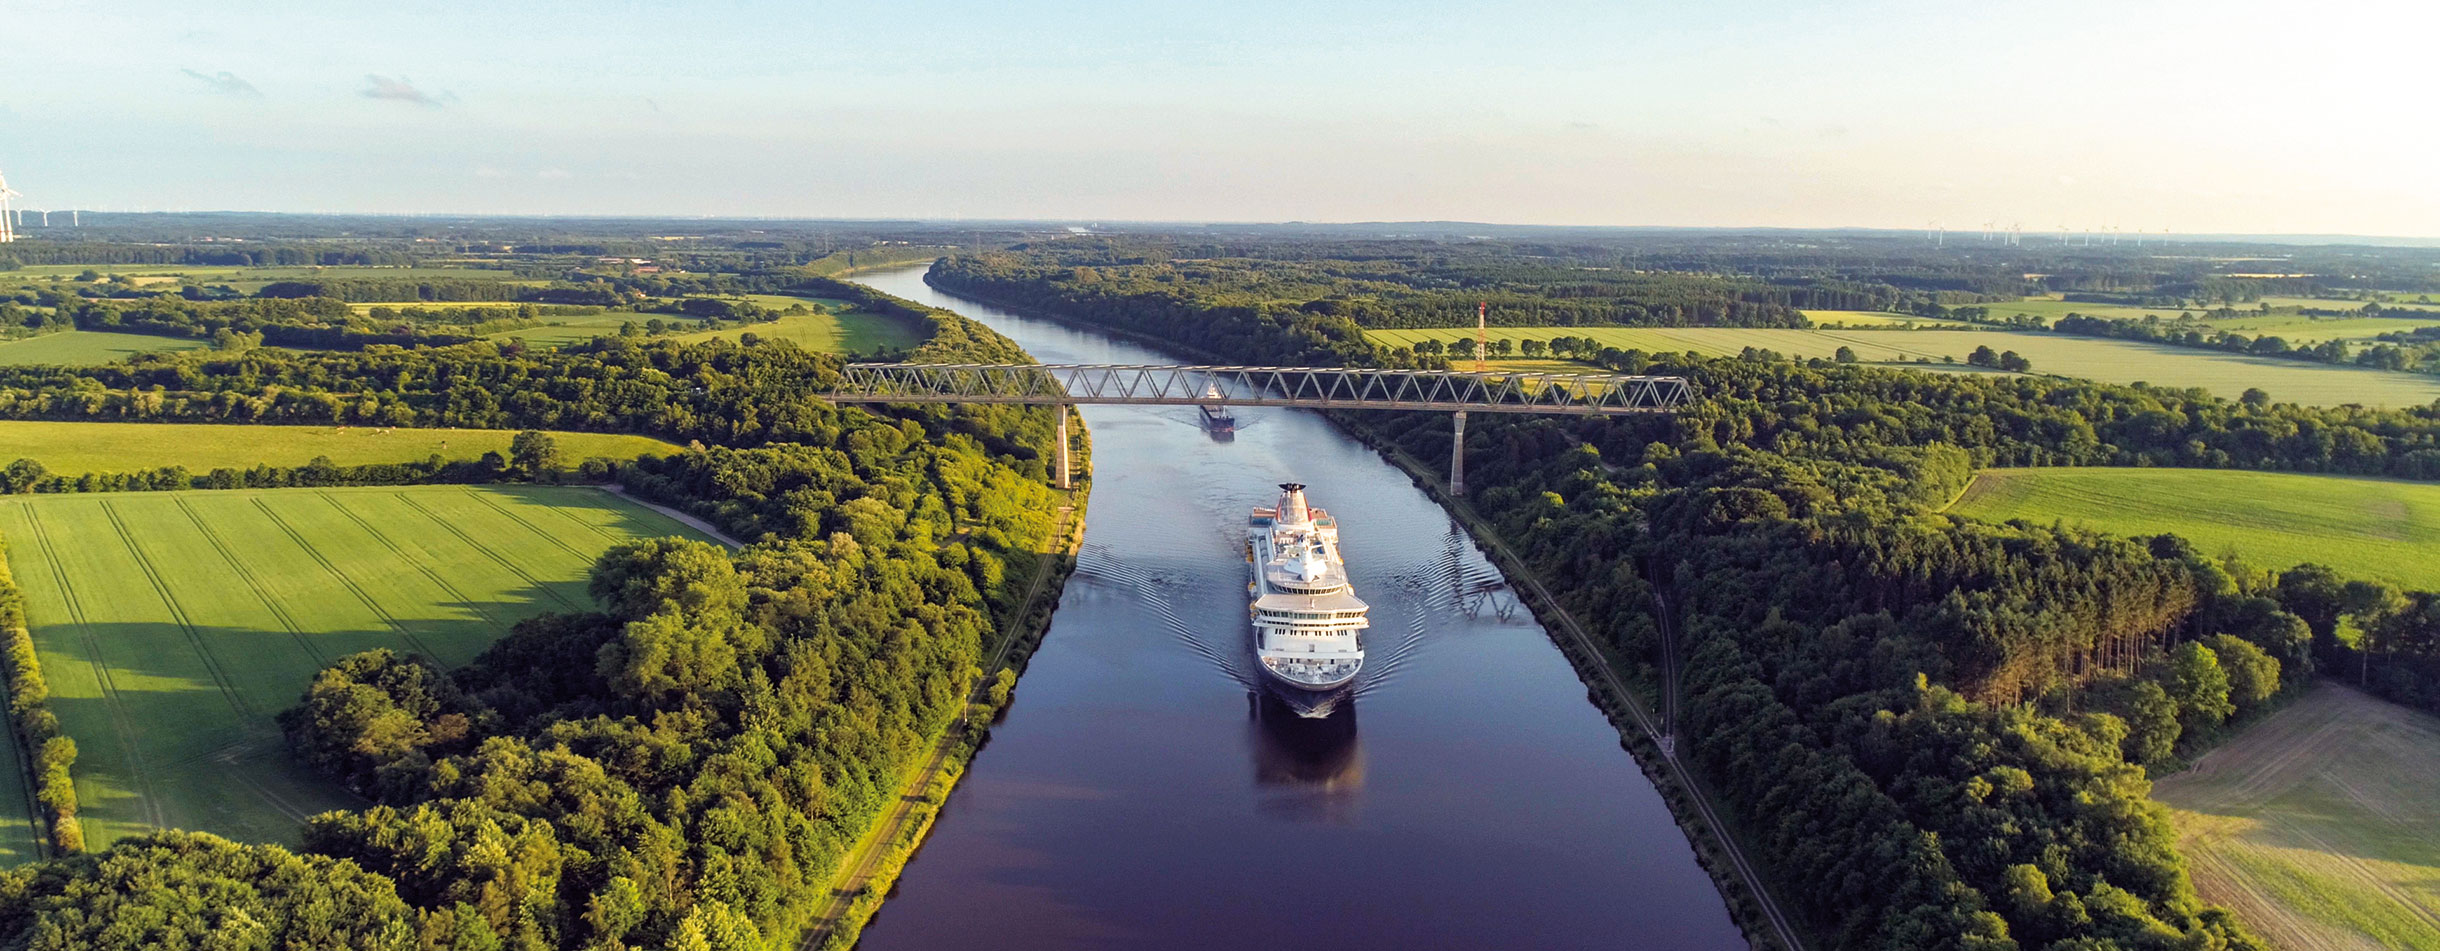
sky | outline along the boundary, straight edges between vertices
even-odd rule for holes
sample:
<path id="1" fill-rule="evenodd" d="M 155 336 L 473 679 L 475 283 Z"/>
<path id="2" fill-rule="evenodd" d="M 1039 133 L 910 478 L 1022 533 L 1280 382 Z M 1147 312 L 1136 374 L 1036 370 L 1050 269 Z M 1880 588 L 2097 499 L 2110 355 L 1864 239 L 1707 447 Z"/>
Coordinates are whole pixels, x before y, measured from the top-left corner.
<path id="1" fill-rule="evenodd" d="M 11 51 L 0 59 L 0 171 L 29 208 L 1148 221 L 1476 221 L 1531 224 L 1828 227 L 2147 231 L 2440 236 L 2440 5 L 2399 0 L 2046 2 L 1398 2 L 907 0 L 892 3 L 249 0 L 246 4 L 94 0 L 0 0 Z"/>

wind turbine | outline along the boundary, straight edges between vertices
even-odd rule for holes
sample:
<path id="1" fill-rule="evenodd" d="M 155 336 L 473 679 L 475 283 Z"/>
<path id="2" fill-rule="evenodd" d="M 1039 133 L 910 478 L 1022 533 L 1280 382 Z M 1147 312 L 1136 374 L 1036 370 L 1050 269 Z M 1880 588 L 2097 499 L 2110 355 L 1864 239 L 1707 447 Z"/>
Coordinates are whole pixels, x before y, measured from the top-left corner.
<path id="1" fill-rule="evenodd" d="M 4 175 L 0 175 L 0 243 L 9 243 L 15 241 L 14 212 L 8 200 L 14 197 L 22 197 L 21 193 L 15 192 L 7 187 Z"/>

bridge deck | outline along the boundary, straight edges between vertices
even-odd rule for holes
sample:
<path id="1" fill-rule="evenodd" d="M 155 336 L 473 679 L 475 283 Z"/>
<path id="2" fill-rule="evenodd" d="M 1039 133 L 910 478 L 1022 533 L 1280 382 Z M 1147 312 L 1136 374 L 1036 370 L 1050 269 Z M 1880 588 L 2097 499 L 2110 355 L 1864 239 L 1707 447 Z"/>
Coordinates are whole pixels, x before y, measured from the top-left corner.
<path id="1" fill-rule="evenodd" d="M 1104 365 L 849 364 L 841 388 L 818 396 L 836 402 L 1194 405 L 1288 406 L 1292 407 L 1601 415 L 1674 412 L 1692 398 L 1684 378 L 1628 375 L 1228 366 Z"/>

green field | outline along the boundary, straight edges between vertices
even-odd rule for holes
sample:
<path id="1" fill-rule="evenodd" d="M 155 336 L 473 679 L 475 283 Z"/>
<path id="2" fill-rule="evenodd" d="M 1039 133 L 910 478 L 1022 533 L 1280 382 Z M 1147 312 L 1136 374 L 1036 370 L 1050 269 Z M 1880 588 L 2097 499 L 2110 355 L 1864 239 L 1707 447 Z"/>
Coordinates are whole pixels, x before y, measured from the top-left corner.
<path id="1" fill-rule="evenodd" d="M 2188 770 L 2157 781 L 2153 797 L 2167 805 L 2202 898 L 2229 906 L 2270 946 L 2291 951 L 2440 948 L 2440 796 L 2440 720 L 2327 683 L 2208 754 Z"/>
<path id="2" fill-rule="evenodd" d="M 210 347 L 210 342 L 197 339 L 109 332 L 70 330 L 0 342 L 0 365 L 50 365 L 89 366 L 117 361 L 140 353 L 195 350 Z"/>
<path id="3" fill-rule="evenodd" d="M 847 309 L 844 301 L 769 295 L 745 295 L 746 299 L 780 310 L 797 303 L 820 309 L 820 313 L 781 317 L 777 321 L 682 335 L 678 339 L 692 343 L 715 339 L 735 340 L 750 332 L 763 339 L 788 339 L 807 349 L 838 353 L 869 353 L 884 349 L 908 349 L 923 343 L 919 331 L 906 320 L 874 313 Z"/>
<path id="4" fill-rule="evenodd" d="M 2440 326 L 2440 312 L 2427 319 L 2393 318 L 2316 318 L 2294 315 L 2259 316 L 2207 321 L 2206 326 L 2215 331 L 2226 330 L 2255 336 L 2268 335 L 2281 337 L 2292 344 L 2337 339 L 2366 339 L 2392 331 L 2411 331 L 2419 328 Z"/>
<path id="5" fill-rule="evenodd" d="M 2355 310 L 2367 305 L 2367 301 L 2344 299 L 2327 299 L 2275 296 L 2266 296 L 2259 301 L 2277 307 L 2302 307 L 2306 308 Z M 2392 294 L 2397 300 L 2381 304 L 2385 308 L 2402 308 L 2419 310 L 2440 311 L 2440 294 Z M 2431 302 L 2419 299 L 2426 296 L 2431 297 Z"/>
<path id="6" fill-rule="evenodd" d="M 2122 340 L 1994 330 L 1802 330 L 1753 328 L 1505 327 L 1492 330 L 1493 338 L 1548 340 L 1559 335 L 1592 338 L 1607 346 L 1651 352 L 1695 352 L 1715 356 L 1734 355 L 1751 346 L 1798 358 L 1831 358 L 1840 346 L 1850 347 L 1866 363 L 1942 362 L 1944 355 L 1961 363 L 1976 346 L 2016 351 L 2030 359 L 2035 372 L 2121 383 L 2146 382 L 2162 386 L 2201 387 L 2231 399 L 2256 386 L 2282 401 L 2319 405 L 2351 403 L 2391 407 L 2429 404 L 2440 397 L 2440 377 L 2381 371 Z M 1455 340 L 1473 336 L 1469 329 L 1368 330 L 1367 336 L 1394 345 L 1409 345 L 1421 339 Z"/>
<path id="7" fill-rule="evenodd" d="M 2095 317 L 2139 319 L 2147 315 L 2156 315 L 2165 320 L 2174 318 L 2182 312 L 2190 312 L 2199 318 L 2207 308 L 2145 307 L 2085 302 L 2075 302 L 2049 298 L 2029 298 L 2024 300 L 1970 305 L 1989 308 L 1990 319 L 1997 320 L 2016 315 L 2033 315 L 2047 325 L 2070 312 Z"/>
<path id="8" fill-rule="evenodd" d="M 2281 569 L 2316 561 L 2348 575 L 2379 578 L 2422 591 L 2440 589 L 2440 485 L 2371 478 L 2223 470 L 2131 468 L 1989 469 L 1979 474 L 1950 512 L 1993 521 L 2021 519 L 2043 524 L 2062 521 L 2128 535 L 2176 533 L 2212 555 L 2233 548 L 2258 566 Z"/>
<path id="9" fill-rule="evenodd" d="M 173 284 L 183 278 L 207 285 L 226 284 L 249 295 L 272 281 L 365 279 L 378 280 L 461 280 L 532 285 L 546 282 L 518 279 L 513 272 L 495 269 L 443 266 L 413 267 L 344 266 L 280 266 L 268 267 L 124 264 L 120 265 L 37 265 L 10 272 L 9 277 L 19 283 L 29 282 L 66 281 L 89 269 L 106 276 L 115 274 L 139 279 L 138 286 Z"/>
<path id="10" fill-rule="evenodd" d="M 591 562 L 608 546 L 637 537 L 698 534 L 650 510 L 591 488 L 419 486 L 16 497 L 0 504 L 8 561 L 29 602 L 29 618 L 63 729 L 80 747 L 74 774 L 88 842 L 95 848 L 154 826 L 200 829 L 247 841 L 295 842 L 299 821 L 317 811 L 362 804 L 289 759 L 272 717 L 295 703 L 317 670 L 345 654 L 384 646 L 462 665 L 527 615 L 589 607 L 584 581 Z"/>
<path id="11" fill-rule="evenodd" d="M 17 739 L 15 730 L 0 730 L 0 769 L 9 770 L 8 776 L 0 779 L 0 868 L 8 868 L 41 859 L 42 842 L 35 823 L 36 805 L 30 786 L 27 760 Z"/>
<path id="12" fill-rule="evenodd" d="M 255 465 L 298 466 L 327 455 L 338 466 L 420 461 L 436 454 L 451 460 L 472 460 L 494 450 L 506 456 L 516 431 L 498 430 L 214 424 L 22 421 L 0 421 L 0 463 L 31 457 L 56 474 L 138 471 L 180 465 L 199 475 L 216 468 L 248 469 Z M 571 463 L 594 457 L 618 459 L 674 454 L 679 447 L 649 437 L 619 434 L 555 432 L 562 456 Z"/>

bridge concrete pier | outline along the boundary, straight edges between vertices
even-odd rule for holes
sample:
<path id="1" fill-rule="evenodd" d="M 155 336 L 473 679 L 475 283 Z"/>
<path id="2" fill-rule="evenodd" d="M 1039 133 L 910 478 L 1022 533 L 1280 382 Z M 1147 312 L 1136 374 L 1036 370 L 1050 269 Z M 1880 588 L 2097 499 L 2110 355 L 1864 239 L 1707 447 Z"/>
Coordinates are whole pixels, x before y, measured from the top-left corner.
<path id="1" fill-rule="evenodd" d="M 1463 497 L 1466 492 L 1464 476 L 1464 443 L 1467 414 L 1463 409 L 1453 413 L 1454 427 L 1450 465 L 1449 490 L 1452 496 Z"/>
<path id="2" fill-rule="evenodd" d="M 1072 404 L 1057 404 L 1055 408 L 1057 418 L 1056 453 L 1056 487 L 1062 490 L 1072 489 L 1071 478 L 1069 417 L 1073 409 Z"/>

